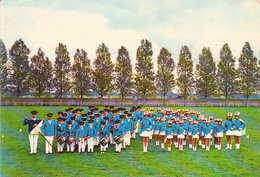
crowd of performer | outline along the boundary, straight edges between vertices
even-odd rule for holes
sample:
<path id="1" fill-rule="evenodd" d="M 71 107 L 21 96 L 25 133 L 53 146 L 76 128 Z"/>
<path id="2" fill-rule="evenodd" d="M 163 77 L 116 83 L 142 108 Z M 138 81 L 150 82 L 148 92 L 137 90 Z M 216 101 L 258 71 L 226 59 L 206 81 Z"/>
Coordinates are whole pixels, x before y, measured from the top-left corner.
<path id="1" fill-rule="evenodd" d="M 65 148 L 67 152 L 73 152 L 77 150 L 78 153 L 83 153 L 87 150 L 88 153 L 94 153 L 94 146 L 100 146 L 100 152 L 105 153 L 108 147 L 115 145 L 115 152 L 120 153 L 122 149 L 125 149 L 131 145 L 131 139 L 135 140 L 138 133 L 143 139 L 143 152 L 148 152 L 148 141 L 154 138 L 156 145 L 164 149 L 166 144 L 168 152 L 172 150 L 172 144 L 182 152 L 186 143 L 189 148 L 196 152 L 198 145 L 209 151 L 212 144 L 216 149 L 221 150 L 222 139 L 225 134 L 228 142 L 226 149 L 232 149 L 232 136 L 235 139 L 236 149 L 240 149 L 240 137 L 245 134 L 246 130 L 245 122 L 240 117 L 240 113 L 235 111 L 235 119 L 232 121 L 232 113 L 228 113 L 227 118 L 223 123 L 222 119 L 211 116 L 207 118 L 199 112 L 194 110 L 182 109 L 174 110 L 170 108 L 160 109 L 159 107 L 155 113 L 152 107 L 148 112 L 139 107 L 131 107 L 130 112 L 123 108 L 114 109 L 114 106 L 107 106 L 102 110 L 93 106 L 89 106 L 89 108 L 85 113 L 83 109 L 77 109 L 69 108 L 62 112 L 57 112 L 58 116 L 57 120 L 53 120 L 53 113 L 48 113 L 46 121 L 37 117 L 37 111 L 31 111 L 32 116 L 24 119 L 23 125 L 28 125 L 29 138 L 30 144 L 30 155 L 37 154 L 37 144 L 39 135 L 45 139 L 45 154 L 53 153 L 53 140 L 57 139 L 57 153 L 63 153 Z"/>

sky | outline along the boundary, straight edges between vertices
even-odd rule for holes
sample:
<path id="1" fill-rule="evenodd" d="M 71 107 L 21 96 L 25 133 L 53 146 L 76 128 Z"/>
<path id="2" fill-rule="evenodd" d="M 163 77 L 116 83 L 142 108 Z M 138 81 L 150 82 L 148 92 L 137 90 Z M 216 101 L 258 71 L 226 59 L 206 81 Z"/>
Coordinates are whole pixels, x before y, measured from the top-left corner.
<path id="1" fill-rule="evenodd" d="M 50 0 L 0 0 L 0 37 L 5 44 L 8 51 L 18 38 L 22 38 L 31 51 L 30 57 L 35 54 L 40 47 L 53 62 L 55 59 L 55 49 L 60 42 L 66 45 L 72 59 L 77 48 L 86 50 L 91 61 L 95 60 L 97 47 L 103 42 L 110 49 L 112 61 L 115 62 L 118 50 L 123 44 L 129 51 L 133 66 L 136 60 L 136 51 L 142 39 L 147 39 L 152 42 L 154 64 L 156 69 L 156 60 L 160 50 L 163 46 L 171 52 L 176 64 L 178 61 L 178 57 L 180 50 L 183 45 L 187 45 L 192 53 L 194 64 L 198 64 L 198 57 L 203 47 L 210 47 L 215 61 L 219 61 L 219 51 L 224 43 L 228 43 L 234 56 L 238 58 L 241 52 L 243 46 L 246 41 L 250 43 L 256 57 L 260 59 L 260 0 L 149 0 Z"/>

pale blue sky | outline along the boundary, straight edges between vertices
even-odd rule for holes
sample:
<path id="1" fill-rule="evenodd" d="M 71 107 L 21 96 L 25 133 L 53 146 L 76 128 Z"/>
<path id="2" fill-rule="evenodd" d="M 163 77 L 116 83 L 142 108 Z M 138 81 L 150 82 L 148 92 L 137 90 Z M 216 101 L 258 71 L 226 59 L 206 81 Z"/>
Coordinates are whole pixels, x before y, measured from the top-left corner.
<path id="1" fill-rule="evenodd" d="M 111 51 L 113 62 L 121 45 L 126 46 L 129 51 L 134 65 L 136 49 L 140 44 L 141 38 L 146 38 L 152 42 L 154 53 L 153 58 L 155 62 L 161 47 L 166 47 L 172 54 L 177 63 L 180 49 L 182 45 L 188 45 L 193 55 L 194 63 L 197 63 L 199 54 L 203 46 L 210 47 L 216 62 L 218 59 L 219 51 L 222 45 L 227 42 L 230 46 L 235 57 L 238 58 L 245 41 L 249 41 L 257 57 L 259 58 L 260 44 L 260 0 L 154 0 L 84 0 L 11 0 L 2 0 L 1 5 L 1 37 L 9 49 L 16 39 L 22 38 L 31 50 L 33 55 L 40 46 L 54 62 L 54 51 L 59 42 L 66 44 L 72 56 L 75 52 L 76 48 L 82 48 L 87 51 L 91 60 L 95 59 L 95 51 L 99 44 L 104 42 Z"/>

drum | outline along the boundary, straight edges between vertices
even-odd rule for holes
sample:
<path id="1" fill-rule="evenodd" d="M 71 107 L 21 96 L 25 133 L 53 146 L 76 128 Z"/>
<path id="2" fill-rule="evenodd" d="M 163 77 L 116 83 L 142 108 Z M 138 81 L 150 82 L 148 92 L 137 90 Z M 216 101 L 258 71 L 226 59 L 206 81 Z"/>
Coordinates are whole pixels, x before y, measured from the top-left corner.
<path id="1" fill-rule="evenodd" d="M 66 139 L 65 135 L 61 135 L 57 138 L 57 142 L 60 144 L 61 144 L 65 143 Z"/>
<path id="2" fill-rule="evenodd" d="M 133 123 L 133 130 L 137 129 L 137 127 L 136 123 Z"/>
<path id="3" fill-rule="evenodd" d="M 115 137 L 114 141 L 118 144 L 122 143 L 124 140 L 124 138 L 120 135 L 119 135 Z"/>
<path id="4" fill-rule="evenodd" d="M 73 144 L 71 143 L 75 142 L 75 137 L 74 136 L 70 136 L 68 139 L 68 144 Z"/>
<path id="5" fill-rule="evenodd" d="M 99 143 L 104 146 L 108 144 L 109 140 L 109 138 L 107 137 L 103 137 L 100 141 Z"/>

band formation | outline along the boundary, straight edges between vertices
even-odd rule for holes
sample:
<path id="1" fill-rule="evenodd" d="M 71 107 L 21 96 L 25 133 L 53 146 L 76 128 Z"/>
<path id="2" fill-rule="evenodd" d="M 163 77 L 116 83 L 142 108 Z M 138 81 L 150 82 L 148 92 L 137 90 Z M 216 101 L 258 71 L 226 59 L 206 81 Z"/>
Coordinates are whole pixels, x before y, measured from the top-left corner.
<path id="1" fill-rule="evenodd" d="M 124 108 L 118 108 L 116 109 L 112 106 L 105 106 L 105 109 L 101 111 L 93 106 L 89 106 L 89 108 L 84 114 L 83 109 L 75 109 L 71 108 L 65 109 L 65 112 L 58 112 L 58 116 L 57 121 L 53 120 L 53 113 L 48 113 L 46 121 L 37 117 L 37 111 L 31 111 L 32 116 L 24 119 L 23 125 L 28 125 L 28 129 L 30 145 L 30 155 L 37 154 L 37 144 L 39 135 L 43 137 L 45 141 L 45 154 L 53 153 L 53 140 L 57 139 L 57 153 L 62 153 L 66 145 L 66 152 L 74 152 L 77 148 L 79 153 L 84 153 L 86 148 L 88 153 L 94 153 L 94 146 L 100 146 L 100 152 L 104 154 L 109 146 L 115 145 L 115 151 L 119 153 L 131 144 L 131 139 L 135 140 L 137 133 L 143 138 L 143 152 L 148 152 L 148 145 L 149 139 L 155 138 L 156 145 L 164 149 L 166 143 L 168 152 L 172 150 L 172 144 L 182 152 L 186 143 L 193 151 L 197 150 L 198 144 L 203 149 L 210 150 L 210 146 L 214 144 L 215 149 L 221 150 L 222 135 L 226 135 L 227 141 L 227 145 L 226 149 L 232 149 L 232 136 L 235 139 L 236 149 L 240 149 L 240 137 L 245 134 L 246 130 L 245 122 L 240 117 L 240 113 L 236 111 L 234 120 L 232 120 L 232 113 L 228 113 L 227 118 L 223 123 L 222 119 L 211 116 L 207 118 L 199 112 L 194 110 L 181 109 L 175 110 L 168 108 L 163 109 L 157 108 L 156 114 L 151 107 L 150 111 L 146 111 L 139 106 L 133 107 L 128 111 Z"/>

